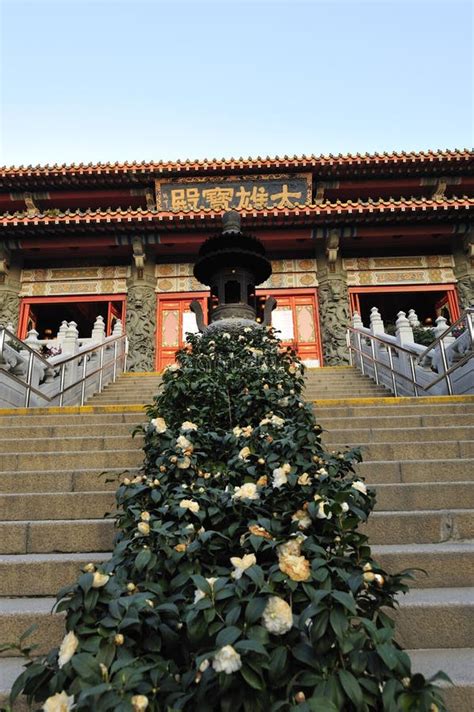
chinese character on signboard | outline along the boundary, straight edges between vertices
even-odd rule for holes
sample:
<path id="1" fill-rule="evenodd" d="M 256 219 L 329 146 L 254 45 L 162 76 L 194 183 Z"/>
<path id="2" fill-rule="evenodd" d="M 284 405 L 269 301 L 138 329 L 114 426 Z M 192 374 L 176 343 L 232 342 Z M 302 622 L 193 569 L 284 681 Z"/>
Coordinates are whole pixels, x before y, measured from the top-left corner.
<path id="1" fill-rule="evenodd" d="M 192 179 L 171 181 L 167 183 L 156 181 L 157 208 L 161 211 L 184 212 L 207 210 L 222 212 L 232 209 L 245 211 L 269 208 L 293 208 L 311 203 L 311 174 L 272 177 L 265 176 L 209 180 Z"/>

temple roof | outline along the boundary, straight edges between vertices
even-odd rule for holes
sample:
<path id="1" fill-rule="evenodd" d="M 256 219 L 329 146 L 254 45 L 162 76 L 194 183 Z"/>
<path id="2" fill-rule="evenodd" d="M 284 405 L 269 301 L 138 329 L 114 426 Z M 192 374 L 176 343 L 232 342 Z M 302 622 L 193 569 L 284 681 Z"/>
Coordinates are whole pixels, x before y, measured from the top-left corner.
<path id="1" fill-rule="evenodd" d="M 427 173 L 438 167 L 449 165 L 450 169 L 458 167 L 466 167 L 473 157 L 473 151 L 466 149 L 433 150 L 412 152 L 390 152 L 367 154 L 309 155 L 244 158 L 161 161 L 61 164 L 0 167 L 0 179 L 4 179 L 7 183 L 39 179 L 46 183 L 52 179 L 82 179 L 93 178 L 110 182 L 119 179 L 136 180 L 141 177 L 153 177 L 158 178 L 162 175 L 211 174 L 256 171 L 308 171 L 315 170 L 327 175 L 346 169 L 371 169 L 375 172 L 391 171 L 396 169 L 406 171 L 413 169 L 422 170 Z"/>
<path id="2" fill-rule="evenodd" d="M 413 198 L 327 202 L 290 208 L 272 208 L 246 210 L 240 211 L 244 224 L 255 225 L 260 223 L 287 224 L 305 224 L 318 222 L 318 218 L 324 220 L 359 216 L 379 218 L 422 216 L 427 217 L 437 214 L 456 213 L 465 216 L 474 205 L 474 198 L 467 196 L 449 198 Z M 117 225 L 121 223 L 136 226 L 149 224 L 164 227 L 168 224 L 176 228 L 183 227 L 205 228 L 222 220 L 222 212 L 206 209 L 195 211 L 170 212 L 138 208 L 121 209 L 61 211 L 53 210 L 31 215 L 24 213 L 5 213 L 0 216 L 0 228 L 19 228 L 29 226 L 81 226 L 104 224 Z"/>

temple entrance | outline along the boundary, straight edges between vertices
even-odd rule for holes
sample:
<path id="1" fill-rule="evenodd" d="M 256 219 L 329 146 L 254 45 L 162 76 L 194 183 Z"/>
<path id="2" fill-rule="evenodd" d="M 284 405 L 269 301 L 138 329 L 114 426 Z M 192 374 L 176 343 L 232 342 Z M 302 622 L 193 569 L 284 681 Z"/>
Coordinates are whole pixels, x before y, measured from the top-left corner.
<path id="1" fill-rule="evenodd" d="M 263 315 L 263 307 L 268 296 L 274 296 L 277 301 L 277 306 L 272 315 L 272 326 L 280 332 L 279 336 L 285 344 L 292 346 L 297 352 L 299 357 L 310 367 L 318 367 L 322 365 L 322 357 L 319 322 L 319 313 L 316 289 L 281 289 L 261 290 L 257 289 L 257 298 L 259 306 L 257 313 L 260 319 Z"/>
<path id="2" fill-rule="evenodd" d="M 19 337 L 24 339 L 30 329 L 36 329 L 40 339 L 55 337 L 63 320 L 76 322 L 80 337 L 90 337 L 96 316 L 102 316 L 106 325 L 106 335 L 109 336 L 112 332 L 114 324 L 119 318 L 124 324 L 126 295 L 78 296 L 55 298 L 46 297 L 28 298 L 23 299 L 20 308 Z"/>
<path id="3" fill-rule="evenodd" d="M 395 324 L 398 312 L 403 310 L 406 314 L 410 309 L 414 309 L 422 326 L 434 326 L 437 316 L 444 316 L 449 324 L 453 323 L 459 316 L 459 308 L 454 285 L 430 285 L 413 285 L 401 287 L 389 286 L 384 287 L 350 288 L 349 293 L 352 313 L 356 310 L 360 315 L 365 326 L 370 326 L 370 311 L 372 307 L 377 307 L 386 326 Z"/>
<path id="4" fill-rule="evenodd" d="M 157 310 L 156 353 L 156 369 L 160 371 L 175 361 L 175 352 L 185 344 L 186 333 L 194 333 L 198 330 L 195 316 L 188 306 L 195 298 L 202 306 L 205 322 L 207 322 L 209 292 L 191 292 L 174 294 L 158 295 Z"/>

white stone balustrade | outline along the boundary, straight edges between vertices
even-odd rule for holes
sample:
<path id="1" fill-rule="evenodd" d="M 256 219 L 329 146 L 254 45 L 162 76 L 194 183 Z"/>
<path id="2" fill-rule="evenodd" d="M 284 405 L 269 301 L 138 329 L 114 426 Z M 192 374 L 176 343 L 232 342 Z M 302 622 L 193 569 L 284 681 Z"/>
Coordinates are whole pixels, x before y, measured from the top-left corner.
<path id="1" fill-rule="evenodd" d="M 448 391 L 446 380 L 442 379 L 430 387 L 430 384 L 445 372 L 445 362 L 448 369 L 467 354 L 472 347 L 467 330 L 456 338 L 452 335 L 444 336 L 443 341 L 446 359 L 444 360 L 439 343 L 426 354 L 420 363 L 420 357 L 427 349 L 426 345 L 415 343 L 413 328 L 419 327 L 420 323 L 416 313 L 412 308 L 407 314 L 401 310 L 397 316 L 395 337 L 386 333 L 382 318 L 377 308 L 373 307 L 370 314 L 370 328 L 365 327 L 359 314 L 355 311 L 352 321 L 353 331 L 349 331 L 348 341 L 352 346 L 353 363 L 364 373 L 392 391 L 396 388 L 397 394 L 403 396 L 424 395 L 446 395 Z M 459 394 L 474 393 L 474 357 L 452 374 L 452 382 L 453 392 Z M 434 330 L 434 340 L 442 336 L 449 327 L 444 317 L 438 316 Z M 417 390 L 412 383 L 414 377 L 418 386 Z"/>
<path id="2" fill-rule="evenodd" d="M 32 393 L 30 406 L 58 405 L 61 385 L 67 389 L 63 397 L 62 405 L 73 405 L 81 402 L 82 394 L 82 378 L 86 375 L 85 399 L 96 393 L 99 387 L 99 370 L 102 363 L 102 388 L 122 371 L 127 351 L 126 339 L 116 340 L 124 334 L 121 321 L 116 322 L 111 336 L 106 338 L 104 319 L 99 315 L 95 321 L 90 337 L 80 338 L 76 322 L 62 322 L 55 339 L 38 339 L 38 331 L 31 329 L 23 343 L 30 348 L 21 348 L 20 343 L 6 334 L 3 351 L 0 355 L 0 407 L 22 407 L 25 403 L 25 386 L 31 349 L 42 357 L 33 357 L 33 365 L 31 375 L 31 385 L 47 397 Z M 43 346 L 49 347 L 54 355 L 43 356 Z M 8 372 L 17 377 L 22 383 L 8 376 Z M 119 359 L 114 369 L 115 356 Z"/>

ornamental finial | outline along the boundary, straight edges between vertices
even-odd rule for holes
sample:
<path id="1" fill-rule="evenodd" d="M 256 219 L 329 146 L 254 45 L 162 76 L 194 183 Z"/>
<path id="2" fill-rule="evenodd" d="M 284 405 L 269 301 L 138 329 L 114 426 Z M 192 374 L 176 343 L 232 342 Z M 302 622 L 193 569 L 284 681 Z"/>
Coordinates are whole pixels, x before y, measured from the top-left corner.
<path id="1" fill-rule="evenodd" d="M 224 213 L 222 219 L 223 225 L 222 234 L 237 233 L 241 233 L 241 217 L 239 212 L 234 210 L 229 210 Z"/>

